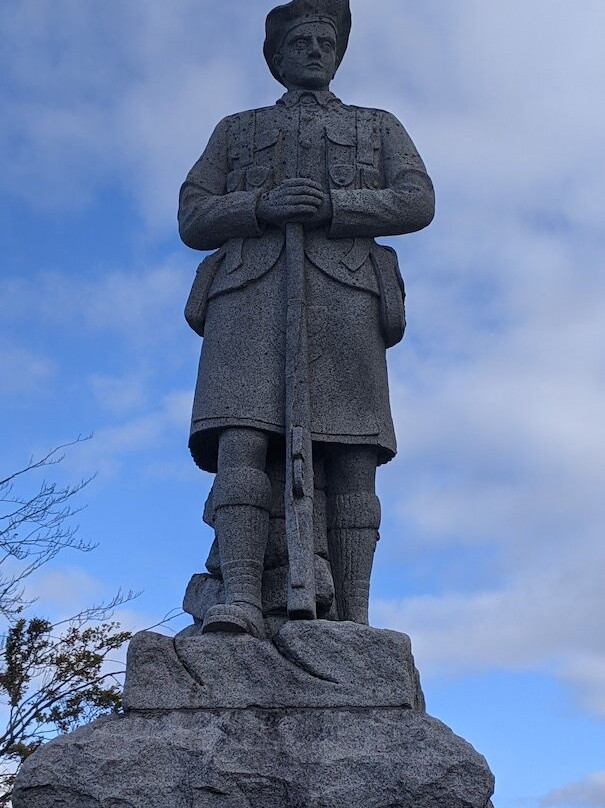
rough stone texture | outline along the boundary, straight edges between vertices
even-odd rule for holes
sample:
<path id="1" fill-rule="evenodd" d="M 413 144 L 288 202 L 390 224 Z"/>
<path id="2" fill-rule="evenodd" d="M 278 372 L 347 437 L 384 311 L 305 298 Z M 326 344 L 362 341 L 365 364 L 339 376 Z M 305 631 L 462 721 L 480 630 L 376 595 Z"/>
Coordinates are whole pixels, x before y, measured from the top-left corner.
<path id="1" fill-rule="evenodd" d="M 306 231 L 304 246 L 308 326 L 309 381 L 312 406 L 311 429 L 314 441 L 375 446 L 383 463 L 391 459 L 396 451 L 385 360 L 386 346 L 402 340 L 404 323 L 402 283 L 395 252 L 375 242 L 375 237 L 419 230 L 430 222 L 434 205 L 432 185 L 417 150 L 401 123 L 387 112 L 348 106 L 328 92 L 288 92 L 275 106 L 231 116 L 220 122 L 201 159 L 194 165 L 183 187 L 180 209 L 181 234 L 186 244 L 197 249 L 218 249 L 199 266 L 194 290 L 203 283 L 203 293 L 194 292 L 197 328 L 204 336 L 192 421 L 191 449 L 198 464 L 210 471 L 217 471 L 218 429 L 229 426 L 255 427 L 277 437 L 284 435 L 286 326 L 285 229 L 256 220 L 259 198 L 278 189 L 283 182 L 306 176 L 323 188 L 332 208 L 331 223 Z M 241 165 L 242 150 L 250 154 L 248 165 Z M 236 213 L 246 210 L 244 221 Z M 223 193 L 230 184 L 234 193 Z"/>
<path id="2" fill-rule="evenodd" d="M 419 712 L 394 708 L 359 710 L 220 710 L 137 713 L 101 720 L 71 735 L 52 742 L 25 763 L 15 793 L 14 808 L 486 808 L 494 785 L 484 760 L 441 723 Z"/>
<path id="3" fill-rule="evenodd" d="M 376 466 L 394 458 L 396 445 L 388 388 L 386 350 L 401 341 L 405 327 L 404 290 L 395 250 L 376 242 L 376 238 L 416 232 L 432 222 L 435 204 L 433 186 L 418 151 L 402 124 L 389 112 L 345 104 L 328 89 L 347 47 L 351 18 L 348 0 L 294 0 L 268 13 L 264 53 L 272 73 L 288 90 L 274 105 L 237 113 L 219 122 L 204 151 L 182 185 L 179 207 L 179 235 L 192 250 L 215 251 L 201 262 L 185 310 L 187 321 L 203 339 L 194 403 L 189 447 L 198 466 L 216 474 L 212 505 L 207 514 L 215 530 L 226 604 L 210 606 L 203 619 L 207 632 L 238 628 L 263 638 L 268 600 L 273 623 L 276 606 L 296 618 L 332 617 L 332 588 L 326 575 L 316 581 L 313 555 L 318 553 L 313 472 L 319 460 L 325 468 L 324 515 L 328 560 L 337 619 L 367 623 L 369 583 L 381 511 L 374 492 Z M 290 577 L 284 599 L 285 573 L 272 580 L 267 601 L 262 572 L 271 531 L 266 492 L 272 454 L 285 466 L 285 517 Z"/>
<path id="4" fill-rule="evenodd" d="M 373 629 L 349 623 L 335 623 L 326 621 L 288 622 L 274 638 L 274 643 L 236 635 L 203 635 L 172 638 L 149 632 L 140 633 L 131 642 L 128 658 L 128 673 L 124 695 L 125 708 L 131 710 L 221 708 L 311 708 L 385 706 L 424 709 L 424 702 L 408 636 L 396 632 Z"/>
<path id="5" fill-rule="evenodd" d="M 213 606 L 225 602 L 226 598 L 223 581 L 219 576 L 207 573 L 193 575 L 188 585 L 183 604 L 183 610 L 194 618 L 195 623 L 201 626 L 207 610 Z M 262 590 L 262 600 L 265 623 L 271 637 L 273 633 L 269 627 L 272 618 L 276 618 L 276 624 L 279 628 L 287 619 L 286 609 L 288 569 L 287 564 L 276 568 L 266 568 L 263 573 Z M 314 554 L 315 591 L 318 616 L 335 615 L 330 619 L 336 619 L 336 614 L 333 608 L 334 602 L 334 589 L 330 565 L 323 557 Z"/>
<path id="6" fill-rule="evenodd" d="M 14 796 L 14 808 L 487 808 L 494 780 L 484 759 L 440 722 L 427 716 L 407 636 L 350 624 L 319 621 L 315 624 L 289 623 L 277 635 L 275 644 L 246 636 L 204 635 L 176 640 L 142 632 L 132 642 L 129 655 L 126 692 L 129 709 L 126 715 L 103 719 L 41 748 L 21 768 Z M 415 710 L 402 706 L 413 702 Z"/>

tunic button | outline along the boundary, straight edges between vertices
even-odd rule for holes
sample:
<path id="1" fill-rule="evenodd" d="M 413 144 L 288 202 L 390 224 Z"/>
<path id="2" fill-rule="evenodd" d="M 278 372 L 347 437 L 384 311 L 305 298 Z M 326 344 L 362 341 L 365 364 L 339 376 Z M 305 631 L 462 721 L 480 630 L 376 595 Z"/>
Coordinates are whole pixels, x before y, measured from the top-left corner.
<path id="1" fill-rule="evenodd" d="M 307 138 L 304 138 L 300 140 L 300 144 L 302 148 L 307 149 L 311 148 L 312 144 L 311 140 Z"/>

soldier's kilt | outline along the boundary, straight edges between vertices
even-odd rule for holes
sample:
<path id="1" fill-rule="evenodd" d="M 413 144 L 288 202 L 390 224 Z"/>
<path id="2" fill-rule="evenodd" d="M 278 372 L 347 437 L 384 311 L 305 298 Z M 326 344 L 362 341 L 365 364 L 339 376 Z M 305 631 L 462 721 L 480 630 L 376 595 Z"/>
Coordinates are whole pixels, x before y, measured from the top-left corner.
<path id="1" fill-rule="evenodd" d="M 217 472 L 218 434 L 226 427 L 247 426 L 257 428 L 276 436 L 284 434 L 286 309 L 285 264 L 283 256 L 272 270 L 243 288 L 228 291 L 209 300 L 192 419 L 190 448 L 197 464 L 206 471 Z M 317 442 L 373 445 L 379 449 L 379 463 L 388 462 L 397 452 L 389 399 L 385 343 L 381 333 L 378 295 L 340 283 L 306 261 L 310 375 L 313 439 Z"/>

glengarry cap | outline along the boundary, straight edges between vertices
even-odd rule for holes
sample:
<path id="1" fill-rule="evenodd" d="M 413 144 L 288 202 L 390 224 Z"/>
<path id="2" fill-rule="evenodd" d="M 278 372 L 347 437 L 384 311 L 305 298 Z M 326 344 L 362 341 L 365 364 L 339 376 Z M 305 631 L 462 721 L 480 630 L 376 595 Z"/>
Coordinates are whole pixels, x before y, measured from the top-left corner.
<path id="1" fill-rule="evenodd" d="M 283 85 L 283 82 L 273 63 L 273 58 L 280 48 L 288 32 L 297 26 L 307 22 L 322 21 L 330 23 L 335 29 L 337 37 L 336 67 L 340 65 L 347 48 L 351 27 L 351 16 L 349 0 L 291 0 L 293 1 L 275 8 L 268 14 L 266 21 L 266 36 L 263 50 L 266 61 L 273 76 Z"/>

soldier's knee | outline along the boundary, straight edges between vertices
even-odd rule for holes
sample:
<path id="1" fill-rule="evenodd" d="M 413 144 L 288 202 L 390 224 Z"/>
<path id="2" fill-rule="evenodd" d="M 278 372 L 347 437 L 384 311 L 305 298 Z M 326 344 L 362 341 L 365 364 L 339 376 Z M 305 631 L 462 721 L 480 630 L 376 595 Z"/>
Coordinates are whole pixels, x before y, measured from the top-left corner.
<path id="1" fill-rule="evenodd" d="M 227 428 L 220 434 L 219 441 L 218 470 L 229 468 L 245 467 L 257 469 L 261 471 L 265 471 L 268 440 L 268 436 L 260 430 L 242 427 Z"/>
<path id="2" fill-rule="evenodd" d="M 335 495 L 363 492 L 374 495 L 377 463 L 378 459 L 377 450 L 371 446 L 339 446 L 328 449 L 326 468 L 327 476 L 327 486 L 330 494 Z"/>

